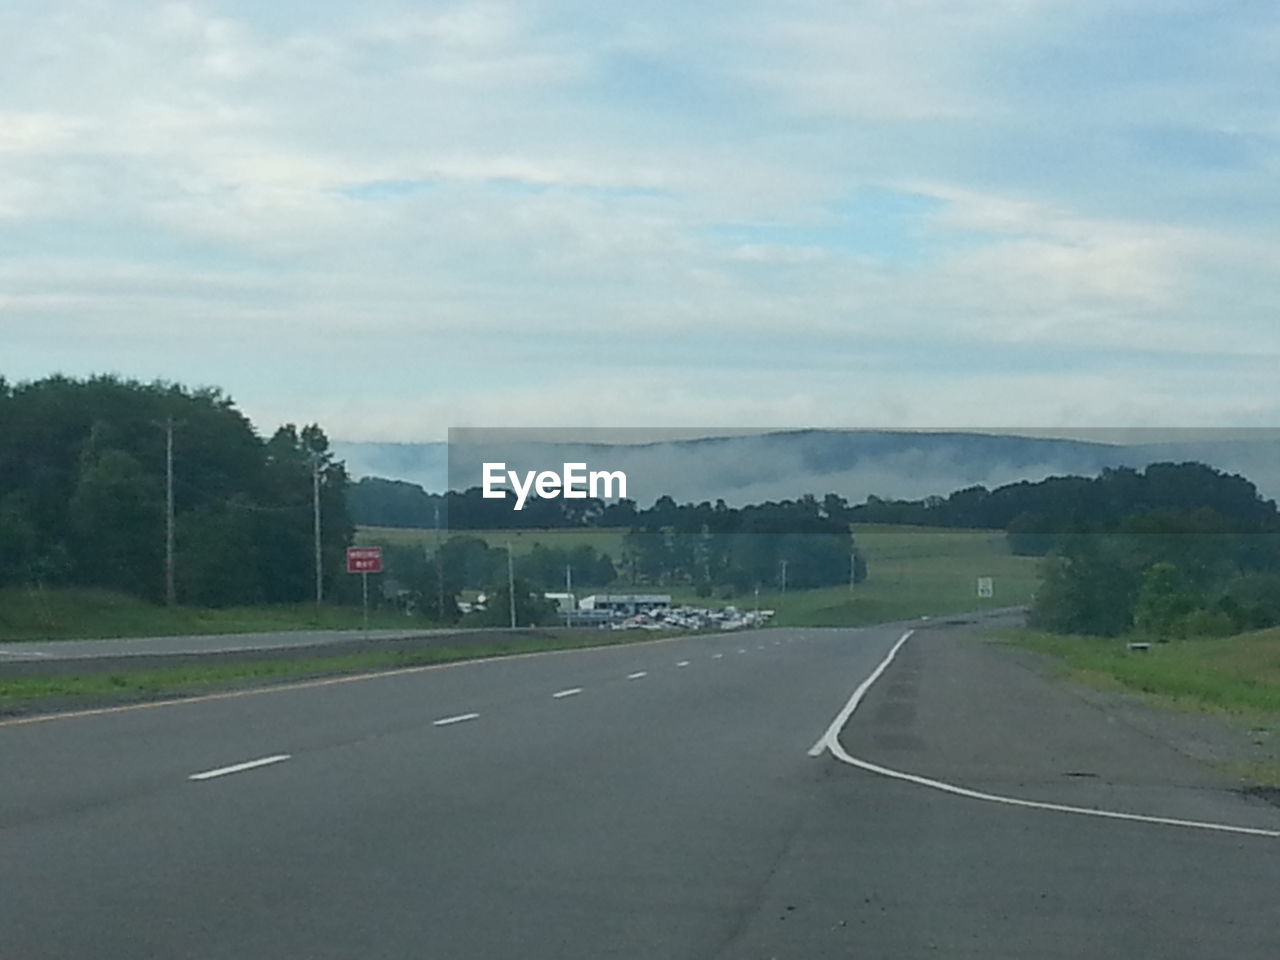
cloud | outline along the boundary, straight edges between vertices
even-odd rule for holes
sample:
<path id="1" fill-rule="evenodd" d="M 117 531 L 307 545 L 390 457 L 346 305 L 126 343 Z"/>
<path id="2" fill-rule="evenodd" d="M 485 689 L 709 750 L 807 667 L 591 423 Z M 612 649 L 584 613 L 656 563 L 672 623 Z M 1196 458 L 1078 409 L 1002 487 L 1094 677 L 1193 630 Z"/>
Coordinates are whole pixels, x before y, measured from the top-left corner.
<path id="1" fill-rule="evenodd" d="M 460 423 L 531 422 L 928 425 L 943 416 L 1001 425 L 1014 413 L 1043 421 L 1250 422 L 1274 407 L 1262 369 L 1280 356 L 1275 115 L 1266 37 L 1280 35 L 1273 15 L 1154 3 L 962 2 L 662 5 L 624 10 L 563 2 L 261 5 L 239 2 L 48 5 L 22 0 L 0 12 L 0 32 L 24 39 L 0 71 L 6 102 L 0 117 L 0 310 L 8 377 L 102 368 L 223 385 L 264 419 L 329 419 L 343 436 L 419 439 Z"/>

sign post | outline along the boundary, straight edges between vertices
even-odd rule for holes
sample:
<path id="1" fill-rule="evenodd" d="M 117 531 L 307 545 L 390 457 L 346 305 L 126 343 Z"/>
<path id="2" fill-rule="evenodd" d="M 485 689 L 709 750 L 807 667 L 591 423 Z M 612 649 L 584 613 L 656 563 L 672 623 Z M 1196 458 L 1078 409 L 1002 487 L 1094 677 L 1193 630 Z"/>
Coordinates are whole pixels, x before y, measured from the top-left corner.
<path id="1" fill-rule="evenodd" d="M 349 574 L 358 573 L 362 575 L 362 627 L 366 632 L 368 628 L 368 574 L 382 572 L 382 558 L 381 547 L 348 547 L 346 553 L 346 569 Z"/>

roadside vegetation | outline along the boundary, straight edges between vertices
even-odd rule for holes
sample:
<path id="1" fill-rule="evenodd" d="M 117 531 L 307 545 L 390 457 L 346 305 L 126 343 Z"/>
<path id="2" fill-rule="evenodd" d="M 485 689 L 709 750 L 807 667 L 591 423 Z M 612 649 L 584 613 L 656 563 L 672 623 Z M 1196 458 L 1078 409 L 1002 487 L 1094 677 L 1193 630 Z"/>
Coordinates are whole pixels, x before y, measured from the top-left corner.
<path id="1" fill-rule="evenodd" d="M 1280 717 L 1280 627 L 1227 637 L 1175 640 L 1143 650 L 1130 650 L 1125 639 L 1051 634 L 1032 630 L 1010 631 L 996 635 L 1007 642 L 1057 657 L 1075 678 L 1106 688 L 1121 688 L 1156 697 L 1168 705 L 1248 716 L 1259 714 Z"/>
<path id="2" fill-rule="evenodd" d="M 361 629 L 363 622 L 361 607 L 301 603 L 215 608 L 184 606 L 166 607 L 118 592 L 89 588 L 38 589 L 10 587 L 0 589 L 0 641 L 48 640 L 241 633 L 310 630 Z M 371 629 L 412 629 L 432 626 L 424 620 L 408 620 L 400 610 L 371 608 L 368 624 Z"/>

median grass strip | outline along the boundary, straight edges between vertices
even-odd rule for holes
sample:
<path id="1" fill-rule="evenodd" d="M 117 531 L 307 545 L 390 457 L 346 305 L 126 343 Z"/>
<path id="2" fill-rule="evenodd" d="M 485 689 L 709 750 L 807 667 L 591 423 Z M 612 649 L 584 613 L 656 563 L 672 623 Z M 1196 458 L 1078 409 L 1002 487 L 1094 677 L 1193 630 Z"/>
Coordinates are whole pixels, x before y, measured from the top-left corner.
<path id="1" fill-rule="evenodd" d="M 1280 627 L 1223 638 L 1184 640 L 1153 644 L 1147 652 L 1129 652 L 1124 639 L 1064 636 L 1032 631 L 1009 631 L 998 635 L 999 639 L 1059 658 L 1073 676 L 1097 686 L 1127 689 L 1149 695 L 1177 707 L 1241 715 L 1262 715 L 1273 721 L 1280 715 Z"/>
<path id="2" fill-rule="evenodd" d="M 81 675 L 43 675 L 0 677 L 0 710 L 6 711 L 47 698 L 74 698 L 122 700 L 194 695 L 260 682 L 273 682 L 492 658 L 516 654 L 623 644 L 655 639 L 653 635 L 624 632 L 602 632 L 598 635 L 520 637 L 482 645 L 428 647 L 411 650 L 346 654 L 339 656 L 234 662 Z"/>

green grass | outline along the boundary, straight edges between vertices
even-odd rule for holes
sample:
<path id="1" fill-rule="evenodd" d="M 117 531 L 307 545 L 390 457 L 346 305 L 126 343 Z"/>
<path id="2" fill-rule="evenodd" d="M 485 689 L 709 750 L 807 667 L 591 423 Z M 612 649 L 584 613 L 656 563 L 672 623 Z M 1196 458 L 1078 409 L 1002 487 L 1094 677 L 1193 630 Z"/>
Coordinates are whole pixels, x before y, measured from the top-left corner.
<path id="1" fill-rule="evenodd" d="M 847 585 L 806 591 L 790 591 L 785 597 L 775 591 L 761 592 L 760 607 L 776 610 L 775 624 L 795 626 L 855 626 L 927 616 L 936 616 L 1029 603 L 1038 582 L 1038 560 L 1010 555 L 1002 533 L 987 531 L 949 531 L 893 527 L 857 527 L 854 535 L 868 563 L 868 579 L 850 589 Z M 993 577 L 994 596 L 988 599 L 976 597 L 976 579 L 982 576 Z M 751 594 L 731 602 L 749 610 L 755 603 Z"/>
<path id="2" fill-rule="evenodd" d="M 357 629 L 363 624 L 360 607 L 322 606 L 318 611 L 313 603 L 217 609 L 181 606 L 169 608 L 110 591 L 89 589 L 38 590 L 21 588 L 0 589 L 0 641 L 27 640 L 260 632 L 319 629 Z M 431 626 L 422 620 L 411 620 L 398 613 L 370 611 L 370 628 L 409 629 Z"/>
<path id="3" fill-rule="evenodd" d="M 197 695 L 245 685 L 246 681 L 279 681 L 465 661 L 524 653 L 633 643 L 656 639 L 651 633 L 586 631 L 576 634 L 515 637 L 485 644 L 400 651 L 347 654 L 338 656 L 195 665 L 101 674 L 0 677 L 0 706 L 11 707 L 50 697 L 134 700 L 173 695 Z"/>
<path id="4" fill-rule="evenodd" d="M 1073 677 L 1099 687 L 1136 691 L 1175 707 L 1248 716 L 1263 716 L 1273 719 L 1280 714 L 1280 627 L 1224 638 L 1184 640 L 1152 645 L 1148 652 L 1129 652 L 1124 639 L 1062 636 L 1032 631 L 1012 631 L 997 635 L 1008 642 L 1058 657 Z"/>

